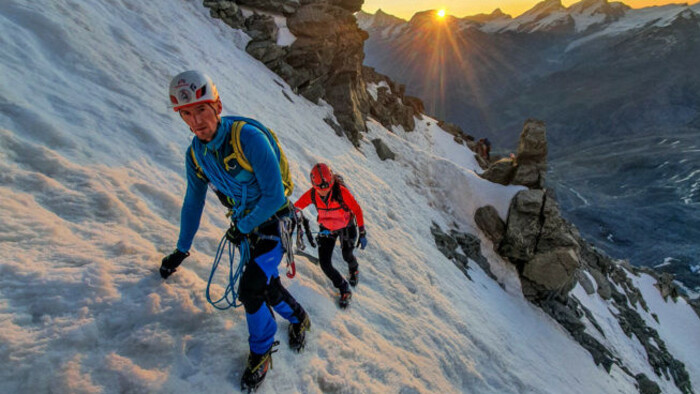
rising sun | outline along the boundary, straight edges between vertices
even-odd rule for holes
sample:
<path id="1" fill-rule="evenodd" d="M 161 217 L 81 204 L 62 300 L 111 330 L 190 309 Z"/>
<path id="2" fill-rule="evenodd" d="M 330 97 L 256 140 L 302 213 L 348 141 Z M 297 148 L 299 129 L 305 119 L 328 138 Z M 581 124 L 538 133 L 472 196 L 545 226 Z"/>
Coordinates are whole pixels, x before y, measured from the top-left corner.
<path id="1" fill-rule="evenodd" d="M 441 9 L 437 11 L 437 16 L 440 18 L 444 18 L 446 14 L 446 13 L 445 9 Z"/>

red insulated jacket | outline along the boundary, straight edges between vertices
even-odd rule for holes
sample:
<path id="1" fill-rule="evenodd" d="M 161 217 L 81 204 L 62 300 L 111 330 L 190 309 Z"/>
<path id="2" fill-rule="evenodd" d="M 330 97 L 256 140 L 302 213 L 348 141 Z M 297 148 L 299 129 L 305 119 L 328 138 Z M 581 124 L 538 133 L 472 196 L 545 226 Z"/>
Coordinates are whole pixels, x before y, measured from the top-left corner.
<path id="1" fill-rule="evenodd" d="M 363 215 L 361 208 L 347 188 L 338 184 L 342 199 L 348 210 L 344 209 L 340 202 L 335 199 L 333 194 L 336 190 L 336 186 L 332 188 L 326 203 L 323 200 L 318 192 L 313 192 L 313 188 L 306 191 L 294 205 L 298 209 L 302 210 L 312 203 L 316 206 L 318 213 L 318 223 L 324 227 L 332 231 L 339 230 L 348 226 L 353 216 L 356 216 L 358 226 L 364 226 Z M 316 201 L 312 201 L 312 195 L 314 196 Z"/>

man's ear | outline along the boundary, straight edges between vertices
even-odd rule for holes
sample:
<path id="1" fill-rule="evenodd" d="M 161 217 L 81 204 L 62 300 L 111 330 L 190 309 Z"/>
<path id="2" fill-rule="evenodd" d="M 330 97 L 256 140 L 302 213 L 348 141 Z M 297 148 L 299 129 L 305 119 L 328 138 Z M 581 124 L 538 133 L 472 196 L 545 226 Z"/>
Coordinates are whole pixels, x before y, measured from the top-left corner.
<path id="1" fill-rule="evenodd" d="M 222 104 L 220 99 L 218 99 L 214 104 L 214 108 L 216 112 L 217 115 L 220 115 L 222 112 Z"/>

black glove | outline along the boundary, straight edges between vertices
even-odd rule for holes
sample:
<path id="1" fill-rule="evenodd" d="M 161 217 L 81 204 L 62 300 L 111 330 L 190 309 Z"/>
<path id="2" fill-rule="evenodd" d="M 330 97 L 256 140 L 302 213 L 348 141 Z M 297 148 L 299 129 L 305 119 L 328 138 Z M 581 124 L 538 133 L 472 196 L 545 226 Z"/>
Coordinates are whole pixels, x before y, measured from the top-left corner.
<path id="1" fill-rule="evenodd" d="M 366 231 L 364 227 L 365 226 L 360 226 L 359 229 L 359 236 L 356 247 L 360 247 L 363 251 L 367 245 Z"/>
<path id="2" fill-rule="evenodd" d="M 231 224 L 230 228 L 227 231 L 225 235 L 227 239 L 235 245 L 239 245 L 246 235 L 240 232 L 238 228 L 235 224 Z"/>
<path id="3" fill-rule="evenodd" d="M 177 249 L 175 249 L 171 254 L 163 258 L 162 263 L 160 269 L 160 274 L 163 279 L 167 279 L 172 273 L 176 272 L 177 268 L 182 262 L 184 259 L 190 255 L 189 252 L 182 252 Z"/>

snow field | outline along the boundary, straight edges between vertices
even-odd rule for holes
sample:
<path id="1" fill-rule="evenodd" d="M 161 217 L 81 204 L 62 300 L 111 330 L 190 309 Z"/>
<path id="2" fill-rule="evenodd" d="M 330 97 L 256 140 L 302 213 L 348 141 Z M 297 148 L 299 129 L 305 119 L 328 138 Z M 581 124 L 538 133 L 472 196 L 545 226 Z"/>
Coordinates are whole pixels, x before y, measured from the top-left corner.
<path id="1" fill-rule="evenodd" d="M 477 265 L 472 263 L 471 282 L 435 248 L 430 229 L 432 222 L 479 234 L 472 220 L 476 208 L 491 203 L 504 219 L 511 198 L 521 188 L 496 185 L 479 179 L 471 151 L 453 144 L 429 117 L 417 122 L 417 131 L 407 133 L 399 128 L 389 131 L 373 121 L 358 151 L 344 138 L 337 137 L 323 119 L 333 115 L 327 104 L 315 105 L 294 94 L 285 83 L 242 50 L 248 38 L 211 18 L 198 1 L 184 1 L 175 6 L 164 0 L 81 1 L 59 0 L 46 4 L 12 0 L 0 3 L 3 57 L 0 66 L 0 228 L 0 356 L 0 392 L 108 393 L 117 392 L 227 392 L 237 388 L 247 354 L 247 334 L 243 310 L 218 312 L 206 303 L 204 291 L 217 244 L 227 225 L 221 206 L 211 194 L 190 259 L 165 283 L 156 273 L 162 257 L 173 249 L 178 235 L 180 205 L 185 190 L 184 155 L 192 134 L 167 106 L 166 87 L 172 75 L 195 67 L 213 76 L 222 97 L 225 113 L 254 117 L 275 130 L 289 159 L 296 187 L 293 201 L 309 187 L 308 171 L 316 161 L 325 161 L 344 176 L 364 210 L 370 245 L 358 254 L 362 278 L 347 312 L 336 308 L 333 289 L 320 268 L 297 257 L 298 277 L 282 281 L 310 314 L 313 324 L 304 353 L 292 353 L 285 344 L 287 323 L 278 318 L 280 349 L 261 392 L 530 392 L 543 393 L 634 392 L 633 383 L 625 375 L 607 373 L 554 322 L 522 298 L 514 269 L 496 256 L 487 240 L 481 247 L 503 287 L 486 276 Z M 396 161 L 380 161 L 370 141 L 381 137 L 398 156 Z M 344 274 L 345 266 L 336 254 L 335 265 Z"/>

